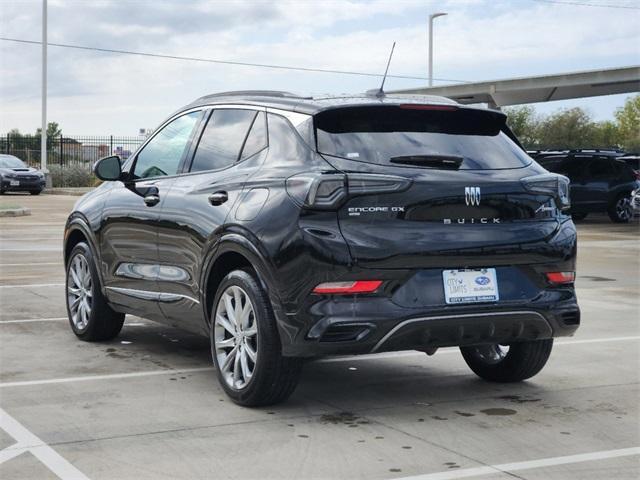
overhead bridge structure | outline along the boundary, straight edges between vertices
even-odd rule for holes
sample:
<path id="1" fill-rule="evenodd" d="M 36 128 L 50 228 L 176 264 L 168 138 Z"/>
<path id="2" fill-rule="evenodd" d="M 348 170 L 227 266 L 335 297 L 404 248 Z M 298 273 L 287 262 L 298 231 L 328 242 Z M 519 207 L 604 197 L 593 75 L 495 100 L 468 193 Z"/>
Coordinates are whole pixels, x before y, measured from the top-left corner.
<path id="1" fill-rule="evenodd" d="M 618 68 L 604 69 L 549 75 L 440 86 L 408 89 L 391 91 L 386 93 L 393 94 L 420 94 L 444 96 L 463 104 L 485 103 L 494 108 L 506 106 L 533 103 L 617 94 L 640 92 L 640 65 Z"/>

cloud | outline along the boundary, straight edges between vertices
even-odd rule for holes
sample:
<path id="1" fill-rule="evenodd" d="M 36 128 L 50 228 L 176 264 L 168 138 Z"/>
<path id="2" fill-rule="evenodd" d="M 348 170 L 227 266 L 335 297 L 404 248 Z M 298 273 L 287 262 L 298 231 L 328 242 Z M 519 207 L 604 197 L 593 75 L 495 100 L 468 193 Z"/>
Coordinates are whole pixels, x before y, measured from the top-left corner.
<path id="1" fill-rule="evenodd" d="M 640 63 L 639 15 L 635 11 L 558 6 L 528 2 L 484 1 L 426 3 L 422 1 L 338 1 L 318 2 L 120 1 L 71 2 L 49 0 L 49 40 L 55 42 L 206 58 L 382 73 L 392 41 L 398 42 L 391 68 L 393 74 L 426 75 L 426 19 L 437 7 L 450 13 L 436 21 L 435 42 L 435 76 L 468 80 L 503 78 Z M 153 127 L 167 113 L 201 95 L 222 90 L 269 88 L 307 93 L 337 93 L 363 91 L 379 84 L 376 78 L 239 67 L 83 51 L 49 47 L 49 117 L 61 123 L 67 133 L 135 133 L 139 127 Z M 0 132 L 16 126 L 30 131 L 39 124 L 40 46 L 0 42 L 0 99 L 1 103 Z M 3 36 L 39 40 L 41 1 L 4 1 L 0 1 L 0 29 Z M 388 79 L 387 89 L 421 86 L 423 81 Z"/>

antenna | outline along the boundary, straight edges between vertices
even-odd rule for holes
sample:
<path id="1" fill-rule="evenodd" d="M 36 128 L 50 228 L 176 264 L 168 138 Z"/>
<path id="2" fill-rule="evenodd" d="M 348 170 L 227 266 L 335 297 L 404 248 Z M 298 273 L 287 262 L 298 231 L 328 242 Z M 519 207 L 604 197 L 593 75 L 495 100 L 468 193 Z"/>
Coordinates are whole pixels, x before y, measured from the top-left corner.
<path id="1" fill-rule="evenodd" d="M 383 89 L 384 85 L 386 79 L 390 64 L 394 51 L 396 42 L 394 40 L 392 47 L 387 64 L 385 71 L 380 88 L 379 89 L 375 94 L 376 97 L 383 97 L 385 94 Z"/>

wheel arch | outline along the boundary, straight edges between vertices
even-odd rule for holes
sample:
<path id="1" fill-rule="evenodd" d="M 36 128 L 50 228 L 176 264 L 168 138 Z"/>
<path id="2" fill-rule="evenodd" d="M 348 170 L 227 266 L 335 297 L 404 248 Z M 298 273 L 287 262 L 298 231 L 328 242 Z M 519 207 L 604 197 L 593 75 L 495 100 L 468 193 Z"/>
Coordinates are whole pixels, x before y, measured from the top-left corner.
<path id="1" fill-rule="evenodd" d="M 84 219 L 79 216 L 69 218 L 65 230 L 63 244 L 63 256 L 64 264 L 66 267 L 69 256 L 74 247 L 79 243 L 84 241 L 90 247 L 96 262 L 95 266 L 100 280 L 101 285 L 104 285 L 102 275 L 102 270 L 100 267 L 100 255 L 95 238 L 90 228 Z"/>
<path id="2" fill-rule="evenodd" d="M 201 275 L 201 303 L 206 324 L 206 329 L 210 328 L 210 315 L 213 301 L 218 287 L 223 278 L 232 270 L 250 268 L 255 272 L 258 281 L 267 294 L 276 319 L 281 340 L 283 339 L 282 323 L 280 320 L 284 314 L 284 310 L 281 306 L 281 301 L 278 295 L 275 280 L 272 274 L 273 269 L 267 258 L 256 245 L 257 239 L 253 241 L 238 233 L 230 233 L 222 237 L 206 258 L 204 264 Z"/>

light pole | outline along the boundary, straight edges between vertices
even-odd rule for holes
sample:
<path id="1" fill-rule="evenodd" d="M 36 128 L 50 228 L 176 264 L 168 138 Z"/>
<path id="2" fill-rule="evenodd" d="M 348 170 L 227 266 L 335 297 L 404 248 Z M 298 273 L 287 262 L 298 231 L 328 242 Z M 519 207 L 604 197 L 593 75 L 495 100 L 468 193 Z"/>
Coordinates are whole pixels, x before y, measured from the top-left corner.
<path id="1" fill-rule="evenodd" d="M 428 69 L 428 81 L 429 86 L 433 86 L 433 23 L 434 19 L 438 17 L 447 15 L 447 13 L 440 12 L 429 15 L 429 39 Z"/>
<path id="2" fill-rule="evenodd" d="M 41 150 L 41 169 L 47 178 L 48 180 L 47 159 L 47 0 L 43 0 L 42 7 L 42 108 Z"/>

